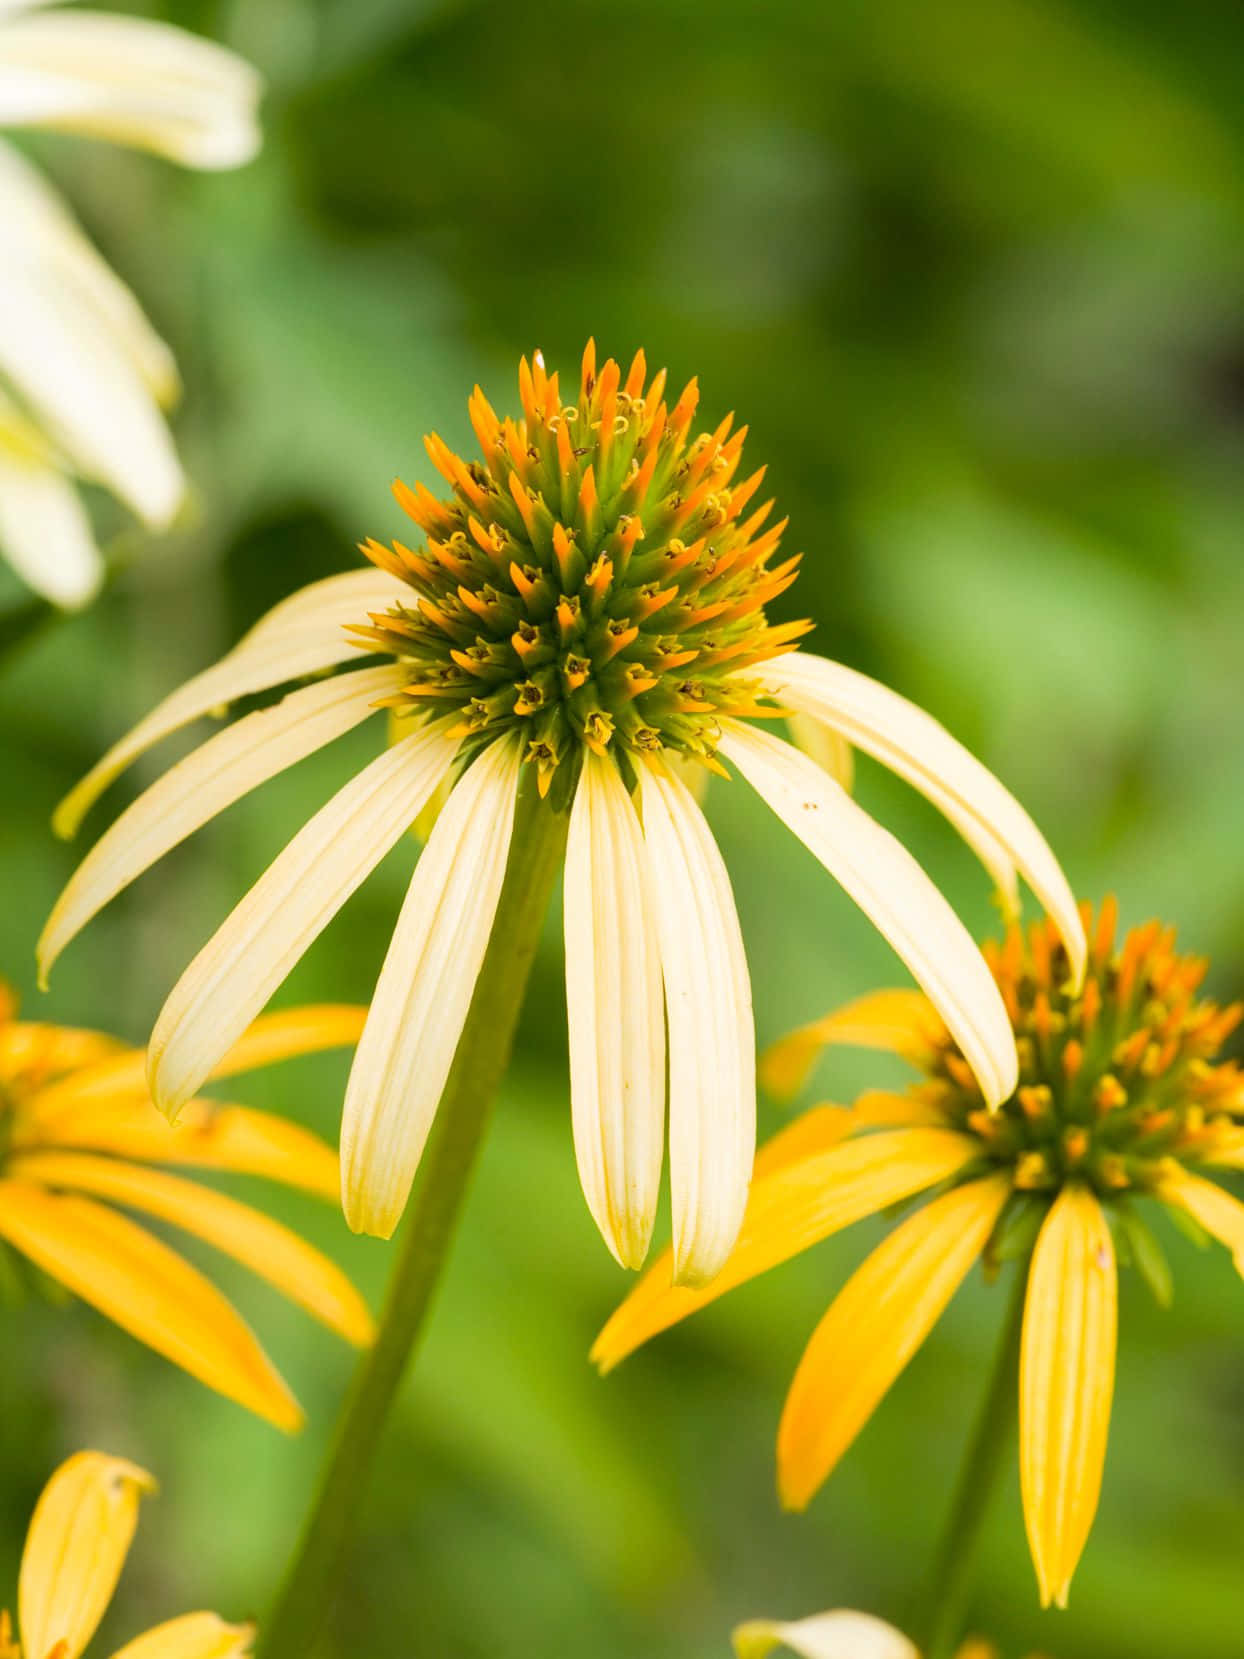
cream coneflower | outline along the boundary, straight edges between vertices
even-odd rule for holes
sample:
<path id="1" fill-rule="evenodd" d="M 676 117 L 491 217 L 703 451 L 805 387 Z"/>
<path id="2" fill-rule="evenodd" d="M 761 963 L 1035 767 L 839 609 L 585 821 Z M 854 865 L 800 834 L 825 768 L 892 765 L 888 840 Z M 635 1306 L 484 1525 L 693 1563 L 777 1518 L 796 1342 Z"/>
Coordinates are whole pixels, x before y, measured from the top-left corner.
<path id="1" fill-rule="evenodd" d="M 0 142 L 0 499 L 0 551 L 33 589 L 63 607 L 83 604 L 96 590 L 104 567 L 73 477 L 106 486 L 150 528 L 167 528 L 183 500 L 185 483 L 162 412 L 180 391 L 175 362 L 128 289 L 96 252 L 56 193 L 11 145 Z M 251 157 L 260 143 L 255 114 L 261 86 L 258 75 L 235 54 L 164 23 L 102 13 L 44 9 L 39 0 L 0 0 L 0 128 L 57 129 L 145 149 L 193 168 L 236 167 Z"/>
<path id="2" fill-rule="evenodd" d="M 762 1148 L 739 1244 L 718 1279 L 701 1290 L 672 1287 L 669 1259 L 654 1266 L 598 1337 L 593 1358 L 606 1371 L 644 1341 L 729 1289 L 861 1218 L 919 1195 L 929 1199 L 894 1230 L 846 1283 L 811 1339 L 788 1394 L 778 1436 L 778 1488 L 787 1506 L 802 1509 L 827 1478 L 979 1258 L 992 1268 L 1014 1256 L 1026 1264 L 1019 1391 L 1020 1467 L 1025 1520 L 1043 1605 L 1063 1604 L 1098 1507 L 1114 1381 L 1118 1259 L 1135 1264 L 1161 1300 L 1169 1294 L 1168 1267 L 1143 1211 L 1154 1203 L 1225 1243 L 1244 1268 L 1244 1205 L 1199 1172 L 1244 1169 L 1244 1072 L 1217 1054 L 1242 1012 L 1197 997 L 1205 961 L 1174 953 L 1174 931 L 1149 922 L 1114 947 L 1116 905 L 1108 900 L 1096 920 L 1086 979 L 1077 986 L 1062 944 L 1048 924 L 1010 931 L 1004 944 L 987 952 L 1017 1037 L 1021 1082 L 998 1111 L 989 1111 L 976 1080 L 931 1004 L 916 992 L 882 992 L 792 1035 L 766 1057 L 766 1078 L 776 1093 L 794 1092 L 823 1044 L 843 1042 L 894 1050 L 921 1068 L 926 1078 L 903 1094 L 867 1093 L 850 1109 L 827 1105 L 810 1111 Z"/>
<path id="3" fill-rule="evenodd" d="M 91 1641 L 111 1601 L 136 1529 L 140 1499 L 156 1489 L 152 1477 L 132 1462 L 88 1450 L 70 1457 L 53 1475 L 39 1499 L 27 1533 L 18 1579 L 18 1641 L 8 1613 L 0 1610 L 0 1659 L 78 1659 Z M 117 1650 L 112 1659 L 242 1659 L 251 1652 L 253 1626 L 227 1623 L 214 1613 L 196 1612 L 177 1617 L 154 1628 Z"/>
<path id="4" fill-rule="evenodd" d="M 776 1648 L 785 1648 L 805 1659 L 922 1659 L 919 1650 L 909 1639 L 892 1626 L 871 1615 L 848 1610 L 835 1610 L 795 1621 L 753 1620 L 737 1627 L 732 1635 L 737 1659 L 766 1659 Z M 954 1659 L 1000 1659 L 995 1645 L 979 1638 L 968 1638 L 955 1651 Z M 1029 1659 L 1043 1659 L 1037 1653 Z"/>
<path id="5" fill-rule="evenodd" d="M 407 716 L 407 734 L 348 784 L 299 833 L 188 968 L 161 1012 L 150 1043 L 150 1080 L 157 1104 L 174 1114 L 340 906 L 448 778 L 454 786 L 414 872 L 346 1091 L 342 1143 L 344 1206 L 351 1226 L 388 1237 L 400 1217 L 462 1030 L 503 884 L 520 786 L 570 822 L 565 871 L 565 927 L 574 1137 L 586 1199 L 610 1249 L 628 1267 L 642 1262 L 652 1229 L 662 1167 L 667 1036 L 675 1271 L 686 1280 L 709 1278 L 725 1262 L 743 1213 L 754 1150 L 753 1028 L 747 969 L 728 875 L 682 765 L 740 772 L 883 930 L 955 1035 L 993 1105 L 1012 1092 L 1017 1058 L 1004 1004 L 972 939 L 912 857 L 799 748 L 745 722 L 793 712 L 836 753 L 843 740 L 881 758 L 942 807 L 1009 887 L 1021 870 L 1062 928 L 1075 971 L 1084 954 L 1080 921 L 1060 869 L 1029 818 L 989 773 L 927 715 L 873 681 L 821 658 L 789 654 L 806 623 L 770 624 L 764 606 L 794 581 L 797 559 L 773 563 L 785 521 L 768 526 L 771 503 L 753 507 L 764 469 L 738 480 L 744 433 L 727 420 L 694 438 L 695 381 L 669 406 L 640 352 L 626 375 L 587 347 L 576 401 L 567 403 L 539 355 L 520 366 L 521 420 L 499 419 L 477 388 L 469 407 L 484 459 L 466 464 L 433 435 L 427 451 L 453 490 L 448 498 L 395 486 L 423 538 L 419 546 L 365 544 L 375 569 L 329 578 L 279 605 L 225 659 L 178 690 L 107 755 L 57 812 L 57 828 L 69 834 L 105 786 L 152 743 L 222 703 L 369 654 L 383 661 L 296 691 L 211 739 L 135 802 L 89 854 L 57 904 L 39 946 L 42 973 L 98 908 L 170 847 L 248 790 L 384 706 Z"/>
<path id="6" fill-rule="evenodd" d="M 335 1198 L 339 1183 L 337 1157 L 317 1136 L 274 1115 L 205 1099 L 193 1101 L 173 1129 L 154 1111 L 147 1091 L 143 1053 L 95 1031 L 18 1021 L 0 985 L 0 1243 L 201 1381 L 288 1431 L 301 1426 L 300 1407 L 241 1316 L 205 1275 L 126 1211 L 181 1231 L 237 1260 L 355 1346 L 370 1343 L 374 1328 L 366 1306 L 340 1268 L 288 1228 L 249 1205 L 173 1172 L 176 1167 L 259 1175 L 322 1197 Z M 358 1039 L 363 1009 L 314 1005 L 259 1019 L 217 1063 L 212 1076 L 225 1077 Z"/>

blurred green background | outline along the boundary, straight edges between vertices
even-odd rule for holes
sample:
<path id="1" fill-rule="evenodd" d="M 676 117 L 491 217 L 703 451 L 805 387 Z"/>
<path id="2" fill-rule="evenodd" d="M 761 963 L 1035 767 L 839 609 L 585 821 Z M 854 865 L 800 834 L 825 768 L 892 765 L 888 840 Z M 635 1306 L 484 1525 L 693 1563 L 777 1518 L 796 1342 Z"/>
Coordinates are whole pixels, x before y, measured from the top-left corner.
<path id="1" fill-rule="evenodd" d="M 1210 986 L 1223 998 L 1244 992 L 1244 111 L 1239 0 L 1171 7 L 1152 0 L 769 0 L 408 4 L 400 0 L 184 0 L 158 13 L 232 42 L 270 77 L 265 155 L 245 173 L 208 178 L 69 138 L 31 144 L 176 349 L 188 387 L 177 434 L 198 495 L 193 524 L 156 544 L 118 526 L 123 569 L 91 612 L 44 625 L 0 662 L 2 970 L 33 1014 L 143 1037 L 177 972 L 267 860 L 378 740 L 371 727 L 294 769 L 166 860 L 74 944 L 44 999 L 33 988 L 33 938 L 78 854 L 50 838 L 50 808 L 100 751 L 184 675 L 214 658 L 279 595 L 350 563 L 357 538 L 403 533 L 390 478 L 434 480 L 420 441 L 428 427 L 465 443 L 471 383 L 512 408 L 517 354 L 541 345 L 551 366 L 572 370 L 585 339 L 701 379 L 708 422 L 736 408 L 807 562 L 781 613 L 816 618 L 813 647 L 881 677 L 943 718 L 1033 809 L 1084 895 L 1116 890 L 1128 922 L 1162 912 L 1216 962 Z M 936 1536 L 1005 1298 L 973 1281 L 805 1517 L 783 1517 L 774 1498 L 773 1439 L 784 1389 L 815 1319 L 880 1229 L 864 1226 L 726 1300 L 600 1382 L 585 1363 L 590 1339 L 625 1288 L 582 1205 L 571 1154 L 558 919 L 551 916 L 518 1049 L 430 1333 L 371 1489 L 328 1651 L 343 1659 L 572 1654 L 590 1659 L 723 1659 L 734 1620 L 848 1604 L 903 1620 Z M 8 1585 L 36 1491 L 61 1455 L 87 1442 L 138 1457 L 162 1477 L 107 1632 L 117 1639 L 191 1604 L 261 1612 L 288 1549 L 350 1367 L 347 1353 L 260 1287 L 222 1271 L 310 1409 L 310 1427 L 288 1443 L 79 1308 L 5 1313 L 0 1371 L 0 1562 Z M 1173 1238 L 1176 1308 L 1161 1315 L 1132 1275 L 1124 1283 L 1117 1401 L 1102 1509 L 1065 1615 L 1038 1615 L 1013 1478 L 995 1507 L 973 1619 L 1015 1654 L 1038 1646 L 1063 1659 L 1239 1659 L 1244 1625 L 1244 1293 L 1228 1257 Z M 707 809 L 728 856 L 750 953 L 761 1041 L 903 971 L 864 920 L 744 788 L 713 787 Z M 414 852 L 399 847 L 296 971 L 280 1000 L 368 997 Z M 877 767 L 861 767 L 858 797 L 907 840 L 979 932 L 992 926 L 987 882 L 943 822 Z M 233 1092 L 335 1133 L 346 1057 L 290 1064 Z M 391 1256 L 309 1201 L 280 1205 L 379 1297 Z M 821 1068 L 816 1095 L 839 1098 L 898 1069 L 842 1053 Z M 116 788 L 86 838 L 167 761 L 163 752 Z"/>

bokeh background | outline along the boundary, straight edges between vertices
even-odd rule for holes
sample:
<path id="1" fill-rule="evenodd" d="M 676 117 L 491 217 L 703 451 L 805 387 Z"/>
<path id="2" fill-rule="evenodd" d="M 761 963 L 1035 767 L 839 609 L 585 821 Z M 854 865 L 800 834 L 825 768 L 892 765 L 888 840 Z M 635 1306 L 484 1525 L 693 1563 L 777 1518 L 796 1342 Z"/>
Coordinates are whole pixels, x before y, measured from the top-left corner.
<path id="1" fill-rule="evenodd" d="M 420 435 L 467 441 L 465 398 L 474 380 L 509 407 L 520 350 L 571 370 L 586 339 L 702 379 L 706 418 L 738 410 L 807 563 L 782 612 L 816 618 L 815 647 L 877 675 L 937 713 L 1031 806 L 1086 896 L 1115 890 L 1129 922 L 1160 912 L 1215 961 L 1211 986 L 1224 998 L 1244 992 L 1244 104 L 1237 0 L 944 0 L 756 0 L 498 3 L 493 0 L 180 0 L 155 12 L 232 42 L 270 77 L 265 155 L 243 174 L 206 178 L 67 138 L 31 144 L 176 348 L 188 388 L 177 431 L 198 495 L 186 527 L 150 544 L 98 505 L 120 569 L 94 610 L 69 620 L 37 615 L 5 576 L 0 673 L 1 966 L 32 1012 L 142 1038 L 176 973 L 268 858 L 379 739 L 370 727 L 282 777 L 164 862 L 74 944 L 45 999 L 32 986 L 32 940 L 77 855 L 49 836 L 51 806 L 114 736 L 293 587 L 351 564 L 358 537 L 401 533 L 390 478 L 434 480 Z M 783 1391 L 814 1320 L 880 1229 L 863 1227 L 727 1300 L 600 1382 L 585 1353 L 625 1284 L 594 1234 L 576 1184 L 570 1139 L 558 919 L 552 916 L 507 1085 L 422 1358 L 393 1422 L 326 1655 L 720 1659 L 737 1618 L 855 1604 L 902 1620 L 925 1572 L 1005 1297 L 971 1282 L 806 1517 L 783 1517 L 774 1497 L 773 1440 Z M 261 1612 L 287 1552 L 350 1367 L 347 1354 L 259 1286 L 223 1272 L 310 1408 L 310 1428 L 290 1443 L 143 1351 L 85 1308 L 5 1310 L 0 1365 L 0 1563 L 10 1584 L 27 1515 L 54 1461 L 85 1442 L 134 1455 L 162 1476 L 108 1630 L 120 1636 L 191 1604 Z M 1162 1315 L 1132 1274 L 1123 1287 L 1118 1395 L 1102 1509 L 1065 1615 L 1038 1615 L 1013 1478 L 994 1511 L 973 1618 L 1015 1654 L 1038 1647 L 1064 1659 L 1238 1659 L 1244 1622 L 1244 1291 L 1228 1259 L 1170 1235 L 1177 1302 Z M 736 883 L 763 1040 L 903 971 L 861 917 L 743 787 L 712 789 L 707 806 Z M 291 978 L 280 999 L 367 998 L 414 853 L 399 847 Z M 861 766 L 859 798 L 902 835 L 982 934 L 993 925 L 986 881 L 944 823 L 880 769 Z M 296 1062 L 234 1091 L 334 1134 L 346 1058 Z M 379 1297 L 391 1256 L 308 1201 L 282 1207 Z M 812 1098 L 845 1098 L 886 1074 L 880 1061 L 842 1052 L 821 1068 Z M 163 753 L 114 789 L 90 835 L 166 761 Z"/>

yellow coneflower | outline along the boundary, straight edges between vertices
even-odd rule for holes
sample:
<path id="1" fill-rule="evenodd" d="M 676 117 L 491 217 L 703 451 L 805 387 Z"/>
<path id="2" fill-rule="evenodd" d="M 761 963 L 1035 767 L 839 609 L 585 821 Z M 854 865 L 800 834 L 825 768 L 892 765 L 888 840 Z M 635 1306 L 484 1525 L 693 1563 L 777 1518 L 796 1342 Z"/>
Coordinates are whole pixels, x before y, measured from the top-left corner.
<path id="1" fill-rule="evenodd" d="M 73 478 L 106 485 L 152 529 L 167 528 L 181 505 L 186 484 L 162 412 L 176 401 L 180 386 L 172 354 L 150 325 L 131 292 L 100 257 L 54 190 L 15 148 L 0 141 L 0 376 L 17 401 L 0 391 L 0 551 L 33 589 L 63 607 L 83 604 L 97 588 L 104 567 Z M 256 72 L 233 53 L 165 23 L 105 13 L 44 8 L 40 0 L 0 0 L 0 129 L 56 129 L 144 149 L 197 169 L 229 168 L 249 160 L 260 144 L 255 112 L 262 84 Z"/>
<path id="2" fill-rule="evenodd" d="M 140 1499 L 156 1489 L 152 1477 L 133 1463 L 91 1450 L 71 1456 L 53 1475 L 39 1499 L 27 1533 L 18 1580 L 18 1641 L 8 1613 L 0 1610 L 0 1659 L 78 1659 L 91 1641 L 111 1601 L 136 1528 Z M 212 1612 L 193 1612 L 163 1623 L 118 1649 L 112 1659 L 242 1659 L 251 1652 L 253 1626 L 227 1623 Z"/>
<path id="3" fill-rule="evenodd" d="M 842 1456 L 977 1261 L 1028 1260 L 1020 1361 L 1020 1467 L 1025 1519 L 1043 1605 L 1063 1605 L 1098 1504 L 1112 1397 L 1116 1340 L 1116 1259 L 1133 1262 L 1162 1299 L 1169 1291 L 1164 1257 L 1141 1212 L 1146 1200 L 1169 1207 L 1227 1245 L 1244 1266 L 1244 1205 L 1195 1170 L 1244 1169 L 1244 1073 L 1216 1056 L 1242 1011 L 1197 998 L 1205 961 L 1175 954 L 1174 933 L 1154 922 L 1134 930 L 1115 950 L 1116 907 L 1107 900 L 1094 923 L 1087 977 L 1076 989 L 1064 949 L 1048 925 L 1011 929 L 1004 944 L 986 951 L 1016 1032 L 1021 1084 L 996 1113 L 988 1111 L 972 1073 L 928 1002 L 916 993 L 884 992 L 796 1033 L 767 1056 L 767 1078 L 776 1093 L 798 1088 L 821 1044 L 846 1041 L 894 1050 L 922 1068 L 927 1079 L 901 1094 L 869 1093 L 849 1109 L 825 1105 L 804 1115 L 762 1149 L 738 1246 L 718 1279 L 703 1289 L 671 1288 L 669 1259 L 656 1265 L 606 1325 L 592 1353 L 606 1371 L 651 1336 L 735 1286 L 857 1220 L 920 1194 L 935 1194 L 896 1228 L 846 1283 L 812 1337 L 787 1397 L 778 1436 L 778 1488 L 788 1507 L 803 1508 Z"/>
<path id="4" fill-rule="evenodd" d="M 874 920 L 922 984 L 995 1104 L 1014 1088 L 1015 1046 L 998 992 L 970 936 L 916 862 L 812 758 L 744 720 L 797 713 L 837 758 L 843 742 L 878 756 L 941 807 L 1008 887 L 1021 871 L 1060 925 L 1074 965 L 1084 954 L 1079 919 L 1059 866 L 1026 814 L 989 773 L 925 713 L 850 669 L 791 650 L 806 624 L 771 624 L 764 607 L 795 580 L 796 558 L 773 564 L 785 522 L 768 525 L 771 503 L 753 507 L 764 469 L 738 481 L 744 434 L 727 420 L 693 438 L 696 382 L 669 405 L 640 352 L 626 375 L 587 347 L 576 400 L 567 404 L 539 356 L 520 365 L 521 420 L 499 419 L 477 388 L 469 407 L 484 459 L 465 464 L 433 435 L 427 451 L 453 489 L 448 500 L 398 484 L 395 493 L 424 536 L 420 546 L 365 544 L 375 569 L 327 579 L 278 606 L 224 660 L 182 687 L 108 754 L 59 809 L 57 827 L 71 833 L 97 794 L 149 745 L 220 704 L 369 653 L 386 660 L 300 690 L 211 739 L 134 803 L 85 859 L 55 908 L 40 943 L 42 973 L 98 908 L 165 851 L 239 796 L 384 706 L 407 715 L 409 733 L 365 769 L 304 827 L 185 972 L 155 1025 L 149 1055 L 154 1099 L 174 1114 L 332 916 L 450 776 L 454 785 L 415 871 L 379 981 L 346 1096 L 342 1144 L 344 1204 L 351 1226 L 388 1237 L 400 1217 L 458 1042 L 493 926 L 521 787 L 549 813 L 569 813 L 565 924 L 574 1136 L 586 1199 L 609 1246 L 625 1266 L 643 1261 L 653 1224 L 662 1164 L 668 1027 L 671 1179 L 677 1273 L 688 1280 L 712 1276 L 728 1255 L 743 1211 L 754 1150 L 753 1026 L 747 969 L 727 871 L 678 763 L 736 767 Z"/>
<path id="5" fill-rule="evenodd" d="M 919 1649 L 897 1629 L 872 1615 L 848 1610 L 836 1610 L 795 1621 L 753 1620 L 737 1627 L 732 1635 L 737 1659 L 764 1659 L 777 1648 L 784 1647 L 806 1659 L 920 1659 Z M 969 1638 L 959 1646 L 953 1659 L 999 1659 L 997 1647 L 979 1638 Z M 1029 1659 L 1042 1659 L 1042 1655 L 1032 1654 Z"/>
<path id="6" fill-rule="evenodd" d="M 281 1118 L 237 1105 L 196 1099 L 173 1129 L 151 1107 L 142 1052 L 94 1031 L 18 1021 L 0 985 L 0 1250 L 7 1246 L 134 1336 L 210 1386 L 288 1431 L 301 1425 L 300 1407 L 242 1317 L 202 1273 L 124 1211 L 133 1211 L 196 1237 L 237 1260 L 355 1345 L 366 1345 L 374 1335 L 370 1313 L 341 1269 L 290 1230 L 255 1208 L 159 1166 L 180 1166 L 263 1176 L 323 1197 L 337 1196 L 338 1158 L 316 1135 Z M 260 1018 L 218 1063 L 211 1075 L 223 1077 L 358 1039 L 364 1010 L 320 1005 Z"/>

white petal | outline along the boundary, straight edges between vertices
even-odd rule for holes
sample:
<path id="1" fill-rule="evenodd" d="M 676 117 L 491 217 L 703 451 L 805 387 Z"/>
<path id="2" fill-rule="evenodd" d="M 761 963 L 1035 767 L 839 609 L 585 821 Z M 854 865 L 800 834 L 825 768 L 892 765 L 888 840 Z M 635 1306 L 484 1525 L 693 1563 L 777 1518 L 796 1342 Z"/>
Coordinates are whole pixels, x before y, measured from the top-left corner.
<path id="1" fill-rule="evenodd" d="M 374 712 L 376 699 L 399 689 L 406 671 L 394 663 L 376 668 L 355 670 L 291 693 L 273 707 L 253 713 L 213 737 L 174 766 L 124 811 L 78 867 L 53 909 L 36 948 L 41 984 L 65 946 L 107 902 L 172 848 L 249 791 L 346 732 Z"/>
<path id="2" fill-rule="evenodd" d="M 104 755 L 96 765 L 58 806 L 52 820 L 55 833 L 66 839 L 74 834 L 91 805 L 128 766 L 150 747 L 195 720 L 236 699 L 359 657 L 359 648 L 345 631 L 346 623 L 365 622 L 368 611 L 383 609 L 411 591 L 391 576 L 370 568 L 328 578 L 298 591 L 268 612 L 223 659 L 179 687 Z"/>
<path id="3" fill-rule="evenodd" d="M 747 966 L 729 878 L 706 821 L 684 785 L 659 769 L 643 767 L 640 779 L 648 880 L 665 985 L 669 1038 L 670 1161 L 676 1280 L 684 1283 L 705 1282 L 719 1271 L 734 1244 L 745 1208 L 755 1145 L 754 1029 Z"/>
<path id="4" fill-rule="evenodd" d="M 192 167 L 215 169 L 240 165 L 255 155 L 261 141 L 256 116 L 263 81 L 252 67 L 227 49 L 166 24 L 109 14 L 77 11 L 10 18 L 0 31 L 0 123 L 57 128 L 146 149 Z"/>
<path id="5" fill-rule="evenodd" d="M 577 1162 L 588 1206 L 610 1250 L 624 1267 L 638 1268 L 646 1254 L 656 1214 L 663 1157 L 665 1090 L 664 1016 L 660 962 L 644 877 L 644 842 L 638 814 L 613 761 L 587 751 L 574 801 L 566 850 L 564 919 L 572 1113 Z"/>
<path id="6" fill-rule="evenodd" d="M 1074 981 L 1081 981 L 1088 951 L 1075 899 L 1059 864 L 1030 817 L 1003 785 L 930 715 L 881 684 L 842 665 L 797 650 L 764 667 L 764 684 L 786 706 L 811 714 L 842 733 L 856 747 L 872 755 L 909 782 L 958 825 L 972 820 L 986 839 L 974 843 L 977 851 L 994 845 L 990 870 L 998 881 L 1004 859 L 1013 862 L 1056 923 L 1067 949 Z"/>
<path id="7" fill-rule="evenodd" d="M 81 230 L 65 204 L 40 173 L 9 145 L 0 141 L 0 217 L 15 248 L 20 247 L 26 259 L 59 270 L 95 311 L 99 323 L 124 351 L 154 397 L 167 408 L 181 388 L 172 351 L 155 332 L 132 293 L 104 261 Z"/>
<path id="8" fill-rule="evenodd" d="M 0 265 L 0 368 L 82 475 L 105 485 L 152 528 L 165 528 L 172 521 L 184 496 L 185 482 L 163 414 L 127 351 L 99 322 L 96 306 L 63 271 L 36 258 L 9 259 Z"/>
<path id="9" fill-rule="evenodd" d="M 771 807 L 872 920 L 902 958 L 947 1025 L 979 1081 L 988 1105 L 997 1106 L 1013 1092 L 1019 1076 L 1013 1029 L 995 981 L 973 939 L 932 882 L 900 842 L 868 816 L 823 770 L 788 743 L 735 721 L 725 721 L 719 752 L 735 764 Z"/>
<path id="10" fill-rule="evenodd" d="M 290 842 L 181 976 L 158 1017 L 148 1050 L 148 1076 L 153 1099 L 171 1118 L 197 1091 L 217 1063 L 242 1034 L 317 935 L 404 832 L 456 755 L 460 740 L 447 734 L 451 716 L 417 732 L 381 755 L 332 798 Z"/>
<path id="11" fill-rule="evenodd" d="M 69 609 L 85 605 L 97 591 L 103 575 L 103 562 L 95 543 L 89 521 L 72 483 L 52 463 L 33 454 L 17 454 L 5 444 L 4 434 L 0 431 L 0 551 L 31 588 L 56 605 Z"/>
<path id="12" fill-rule="evenodd" d="M 351 1071 L 343 1111 L 341 1153 L 343 1203 L 348 1224 L 355 1230 L 389 1238 L 399 1221 L 452 1064 L 490 938 L 509 853 L 522 748 L 513 738 L 498 740 L 484 750 L 456 784 L 418 862 L 390 944 Z"/>
<path id="13" fill-rule="evenodd" d="M 733 1639 L 738 1659 L 763 1659 L 776 1647 L 784 1645 L 803 1659 L 920 1659 L 916 1647 L 891 1626 L 867 1614 L 843 1610 L 820 1614 L 798 1621 L 755 1620 L 736 1628 Z"/>

